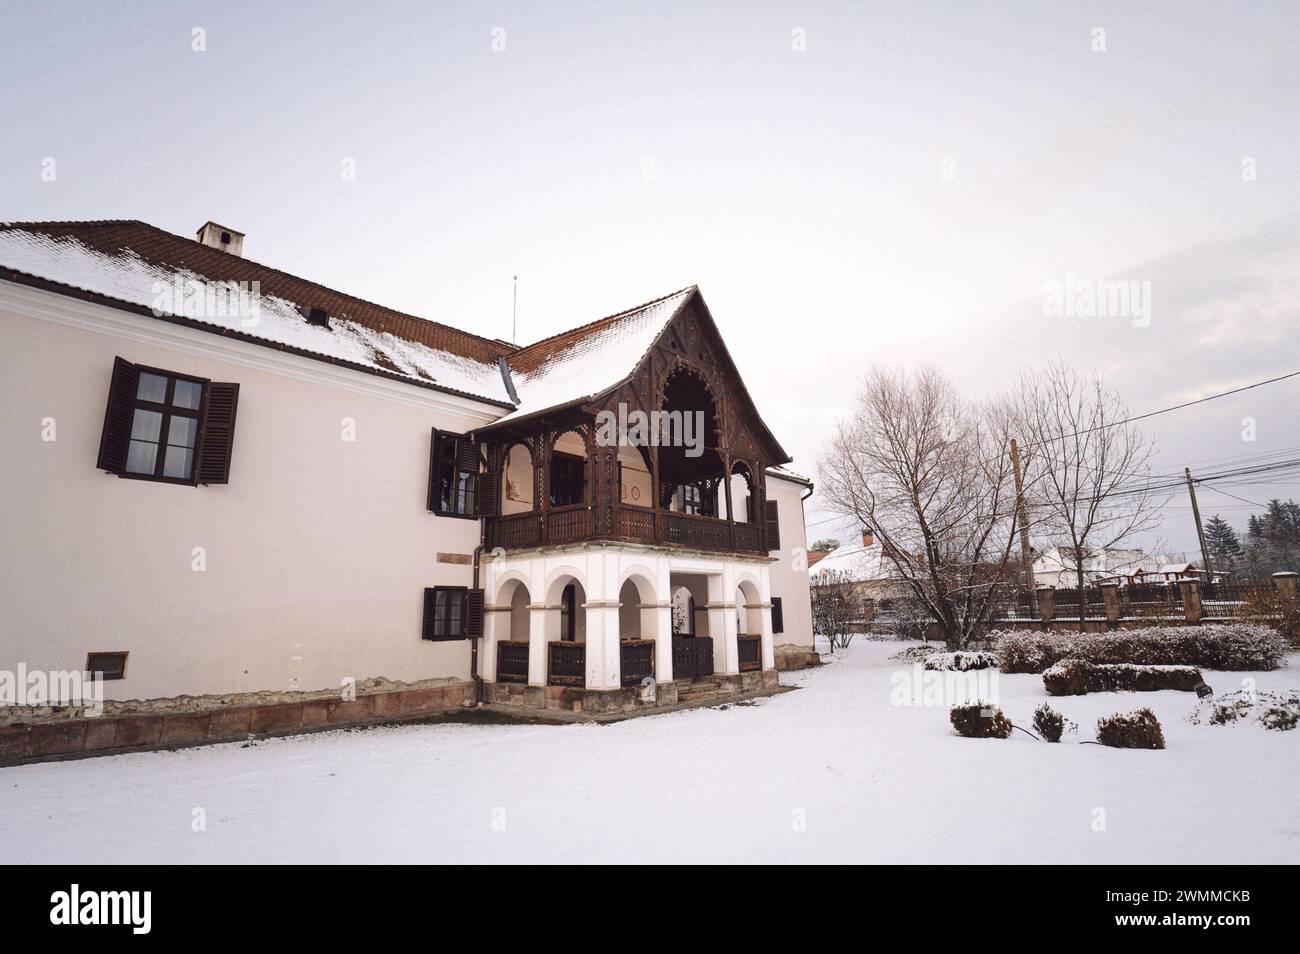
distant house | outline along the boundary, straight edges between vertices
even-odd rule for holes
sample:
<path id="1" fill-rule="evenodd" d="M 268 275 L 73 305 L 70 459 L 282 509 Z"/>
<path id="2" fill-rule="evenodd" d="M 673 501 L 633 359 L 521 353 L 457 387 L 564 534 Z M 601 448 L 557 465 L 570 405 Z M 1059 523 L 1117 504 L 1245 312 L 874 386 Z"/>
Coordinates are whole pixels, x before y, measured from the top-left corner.
<path id="1" fill-rule="evenodd" d="M 1093 585 L 1108 580 L 1115 580 L 1122 583 L 1164 581 L 1165 567 L 1177 567 L 1166 554 L 1147 554 L 1143 549 L 1101 548 L 1087 554 L 1083 559 L 1084 585 Z M 1064 589 L 1077 587 L 1076 562 L 1072 555 L 1058 547 L 1051 547 L 1032 563 L 1036 585 Z"/>
<path id="2" fill-rule="evenodd" d="M 838 576 L 838 582 L 848 582 L 853 588 L 855 597 L 861 600 L 863 611 L 863 629 L 878 611 L 889 608 L 890 601 L 911 595 L 911 590 L 895 573 L 893 566 L 886 556 L 883 545 L 874 539 L 870 530 L 864 530 L 860 541 L 843 544 L 820 559 L 810 570 L 810 584 L 814 592 L 819 585 L 826 585 Z"/>

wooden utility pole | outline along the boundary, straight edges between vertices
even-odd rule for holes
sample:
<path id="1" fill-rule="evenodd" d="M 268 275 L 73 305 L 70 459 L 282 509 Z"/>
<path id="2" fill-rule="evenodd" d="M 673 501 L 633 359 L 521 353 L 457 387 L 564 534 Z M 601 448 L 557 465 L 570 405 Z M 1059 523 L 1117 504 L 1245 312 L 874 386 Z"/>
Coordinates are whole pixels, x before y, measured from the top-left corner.
<path id="1" fill-rule="evenodd" d="M 1185 468 L 1185 476 L 1189 492 L 1199 544 L 1203 560 L 1203 570 L 1206 575 L 1206 580 L 1210 580 L 1211 567 L 1196 496 L 1190 468 Z"/>
<path id="2" fill-rule="evenodd" d="M 1017 520 L 1019 528 L 1025 586 L 1030 593 L 1035 591 L 1032 554 L 1029 539 L 1027 513 L 1023 494 L 1022 477 L 1017 441 L 1013 438 L 1010 442 L 1010 452 L 1013 465 Z"/>

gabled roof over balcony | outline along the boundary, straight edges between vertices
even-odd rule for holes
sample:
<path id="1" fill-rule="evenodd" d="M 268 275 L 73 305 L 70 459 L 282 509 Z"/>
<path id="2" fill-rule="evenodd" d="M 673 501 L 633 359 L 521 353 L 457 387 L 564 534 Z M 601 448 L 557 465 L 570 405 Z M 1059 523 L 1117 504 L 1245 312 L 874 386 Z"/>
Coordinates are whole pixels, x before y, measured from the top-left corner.
<path id="1" fill-rule="evenodd" d="M 535 420 L 575 408 L 611 403 L 624 388 L 631 399 L 639 379 L 664 376 L 669 364 L 717 372 L 737 401 L 739 410 L 771 463 L 780 464 L 791 459 L 762 420 L 699 289 L 691 285 L 669 295 L 526 346 L 506 359 L 520 406 L 477 431 L 482 437 L 503 429 L 526 431 Z M 697 354 L 685 354 L 691 341 Z"/>

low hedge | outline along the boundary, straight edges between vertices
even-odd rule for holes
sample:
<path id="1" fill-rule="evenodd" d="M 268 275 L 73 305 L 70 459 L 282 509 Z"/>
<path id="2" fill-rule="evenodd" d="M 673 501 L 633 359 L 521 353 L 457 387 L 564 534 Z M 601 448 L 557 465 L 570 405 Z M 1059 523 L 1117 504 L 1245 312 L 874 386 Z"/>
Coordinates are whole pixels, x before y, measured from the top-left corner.
<path id="1" fill-rule="evenodd" d="M 1012 731 L 1012 724 L 998 707 L 979 702 L 955 706 L 950 711 L 950 721 L 958 735 L 969 738 L 1008 738 Z"/>
<path id="2" fill-rule="evenodd" d="M 1104 745 L 1124 748 L 1165 749 L 1165 742 L 1160 724 L 1157 718 L 1148 707 L 1128 712 L 1100 718 L 1097 723 L 1097 741 Z"/>
<path id="3" fill-rule="evenodd" d="M 1193 666 L 1144 666 L 1129 664 L 1095 664 L 1079 659 L 1067 659 L 1057 663 L 1043 673 L 1044 688 L 1051 695 L 1080 695 L 1092 692 L 1125 691 L 1159 691 L 1163 690 L 1194 691 L 1203 681 L 1200 671 Z"/>
<path id="4" fill-rule="evenodd" d="M 1265 624 L 1233 623 L 1190 626 L 1159 626 L 1094 634 L 1058 631 L 1046 632 L 1021 631 L 992 634 L 996 641 L 1000 670 L 1005 673 L 1040 673 L 1062 660 L 1077 659 L 1096 664 L 1184 665 L 1222 671 L 1267 671 L 1279 668 L 1287 650 L 1286 643 L 1279 634 Z"/>
<path id="5" fill-rule="evenodd" d="M 999 658 L 996 653 L 985 651 L 958 651 L 934 653 L 925 658 L 923 666 L 924 670 L 941 671 L 970 671 L 998 667 Z"/>

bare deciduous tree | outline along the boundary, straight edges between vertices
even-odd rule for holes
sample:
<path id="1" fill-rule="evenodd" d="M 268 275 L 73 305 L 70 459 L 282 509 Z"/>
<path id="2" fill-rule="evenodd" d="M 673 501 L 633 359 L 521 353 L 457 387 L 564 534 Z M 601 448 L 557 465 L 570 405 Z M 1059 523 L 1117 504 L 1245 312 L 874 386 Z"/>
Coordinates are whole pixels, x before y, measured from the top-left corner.
<path id="1" fill-rule="evenodd" d="M 1080 628 L 1086 616 L 1085 565 L 1088 557 L 1159 524 L 1161 502 L 1147 489 L 1153 445 L 1140 429 L 1126 420 L 1131 416 L 1119 395 L 1107 387 L 1095 372 L 1085 376 L 1057 363 L 1045 371 L 1023 376 L 1018 392 L 1017 409 L 1026 477 L 1026 496 L 1036 534 L 1058 549 L 1068 570 L 1073 570 L 1079 592 Z"/>
<path id="2" fill-rule="evenodd" d="M 847 571 L 831 569 L 816 574 L 811 581 L 811 604 L 814 633 L 826 637 L 831 651 L 847 647 L 853 638 L 853 625 L 863 622 L 865 608 L 858 591 L 858 586 Z"/>
<path id="3" fill-rule="evenodd" d="M 874 530 L 892 576 L 905 585 L 941 627 L 950 646 L 959 649 L 983 627 L 998 597 L 998 584 L 1005 584 L 1014 541 L 1014 482 L 1007 450 L 1014 416 L 1005 404 L 968 405 L 960 400 L 950 382 L 934 369 L 923 369 L 910 376 L 877 368 L 867 374 L 852 415 L 842 421 L 820 464 L 822 492 L 832 510 Z"/>

